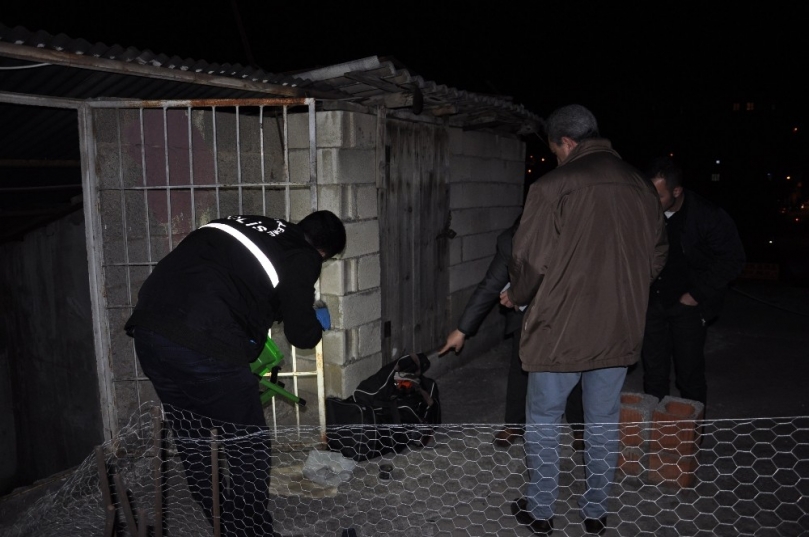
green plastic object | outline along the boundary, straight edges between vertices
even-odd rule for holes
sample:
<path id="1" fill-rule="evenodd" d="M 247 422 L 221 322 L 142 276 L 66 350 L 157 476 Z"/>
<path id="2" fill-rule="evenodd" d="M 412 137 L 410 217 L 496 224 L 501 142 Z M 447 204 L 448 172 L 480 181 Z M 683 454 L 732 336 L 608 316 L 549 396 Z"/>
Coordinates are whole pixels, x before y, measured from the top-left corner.
<path id="1" fill-rule="evenodd" d="M 276 395 L 280 395 L 294 404 L 302 406 L 306 406 L 306 401 L 292 393 L 285 390 L 282 383 L 278 381 L 278 372 L 284 356 L 278 347 L 272 339 L 268 337 L 263 348 L 262 352 L 256 360 L 250 364 L 252 373 L 260 377 L 259 385 L 265 388 L 261 394 L 261 401 L 264 406 Z"/>

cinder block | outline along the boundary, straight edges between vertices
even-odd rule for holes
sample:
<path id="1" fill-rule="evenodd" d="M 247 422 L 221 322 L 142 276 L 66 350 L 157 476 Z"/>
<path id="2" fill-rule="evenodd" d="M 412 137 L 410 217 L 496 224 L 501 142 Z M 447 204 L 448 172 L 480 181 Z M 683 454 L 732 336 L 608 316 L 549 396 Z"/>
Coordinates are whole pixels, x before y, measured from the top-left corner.
<path id="1" fill-rule="evenodd" d="M 497 142 L 497 135 L 480 131 L 465 131 L 463 137 L 463 154 L 467 155 L 471 155 L 489 158 L 497 158 L 499 155 L 499 150 Z"/>
<path id="2" fill-rule="evenodd" d="M 500 158 L 506 160 L 524 162 L 525 160 L 525 148 L 526 144 L 518 138 L 512 138 L 500 135 L 499 140 Z"/>
<path id="3" fill-rule="evenodd" d="M 347 187 L 343 185 L 338 185 L 333 184 L 329 185 L 320 185 L 317 187 L 318 193 L 318 209 L 331 211 L 343 220 L 352 219 L 352 208 L 350 192 L 347 192 Z"/>
<path id="4" fill-rule="evenodd" d="M 664 450 L 675 452 L 680 455 L 695 455 L 700 441 L 697 421 L 704 417 L 704 405 L 697 401 L 667 396 L 658 403 L 652 414 L 653 425 L 651 437 L 650 453 Z"/>
<path id="5" fill-rule="evenodd" d="M 289 168 L 290 182 L 298 184 L 308 184 L 310 180 L 309 159 L 309 154 L 308 149 L 302 149 L 292 150 L 289 151 Z M 321 178 L 322 174 L 321 160 L 320 155 L 321 151 L 318 151 L 318 155 L 316 169 L 319 183 L 328 182 Z M 284 177 L 282 172 L 279 178 Z"/>
<path id="6" fill-rule="evenodd" d="M 379 252 L 379 223 L 377 219 L 357 222 L 349 222 L 345 223 L 347 239 L 346 247 L 340 256 L 343 259 L 371 254 Z"/>
<path id="7" fill-rule="evenodd" d="M 332 316 L 333 323 L 336 327 L 345 329 L 352 328 L 377 320 L 381 318 L 381 293 L 379 288 L 370 291 L 354 293 L 341 297 L 336 297 L 337 307 L 333 309 L 329 301 L 329 297 L 324 297 L 329 305 Z"/>
<path id="8" fill-rule="evenodd" d="M 457 155 L 461 155 L 463 152 L 463 143 L 464 131 L 459 128 L 448 128 L 447 132 L 448 130 L 449 152 L 451 156 Z"/>
<path id="9" fill-rule="evenodd" d="M 642 448 L 636 447 L 625 447 L 620 450 L 617 464 L 619 469 L 624 475 L 631 476 L 639 476 L 643 475 L 647 468 L 648 462 L 648 456 Z"/>
<path id="10" fill-rule="evenodd" d="M 359 383 L 366 378 L 379 370 L 382 365 L 382 357 L 380 353 L 361 360 L 356 361 L 343 366 L 326 364 L 324 373 L 326 390 L 326 396 L 335 396 L 343 398 L 351 395 Z"/>
<path id="11" fill-rule="evenodd" d="M 316 143 L 318 148 L 353 147 L 369 148 L 374 147 L 376 135 L 376 116 L 351 112 L 333 110 L 316 112 Z M 294 149 L 309 149 L 309 121 L 308 114 L 304 108 L 296 108 L 297 113 L 289 113 L 288 118 L 288 126 L 289 148 Z"/>
<path id="12" fill-rule="evenodd" d="M 369 289 L 379 287 L 381 282 L 381 275 L 380 258 L 378 254 L 368 256 L 364 256 L 356 259 L 357 271 L 357 290 L 363 291 Z"/>
<path id="13" fill-rule="evenodd" d="M 352 338 L 351 337 L 351 330 L 337 330 L 333 329 L 324 332 L 323 337 L 323 357 L 326 364 L 344 365 L 352 356 L 351 347 Z"/>
<path id="14" fill-rule="evenodd" d="M 449 160 L 449 165 L 450 173 L 448 182 L 451 184 L 467 182 L 471 180 L 473 162 L 477 160 L 472 157 L 459 154 L 451 154 Z"/>
<path id="15" fill-rule="evenodd" d="M 681 455 L 676 453 L 666 452 L 659 452 L 649 454 L 649 463 L 647 475 L 648 481 L 654 484 L 663 484 L 675 486 L 681 488 L 689 488 L 694 485 L 696 478 L 695 473 L 699 465 L 697 458 L 691 455 Z"/>
<path id="16" fill-rule="evenodd" d="M 357 185 L 355 188 L 356 201 L 355 205 L 356 209 L 354 216 L 359 219 L 378 218 L 378 193 L 375 185 Z"/>
<path id="17" fill-rule="evenodd" d="M 329 149 L 318 150 L 318 175 L 320 183 L 335 183 L 348 184 L 365 183 L 376 184 L 376 152 L 372 149 L 347 149 L 333 148 Z"/>
<path id="18" fill-rule="evenodd" d="M 382 340 L 381 333 L 381 319 L 361 326 L 357 328 L 358 340 L 358 357 L 363 358 L 381 352 L 381 344 Z"/>
<path id="19" fill-rule="evenodd" d="M 474 261 L 457 264 L 449 268 L 449 292 L 453 293 L 459 290 L 476 285 L 482 279 L 485 274 L 487 269 L 491 262 L 491 255 L 490 257 L 479 259 Z"/>
<path id="20" fill-rule="evenodd" d="M 349 292 L 357 291 L 351 287 L 352 276 L 351 267 L 353 260 L 339 259 L 332 259 L 325 262 L 321 271 L 320 278 L 320 289 L 321 293 L 325 294 L 342 296 Z"/>
<path id="21" fill-rule="evenodd" d="M 459 236 L 464 236 L 487 232 L 498 229 L 505 229 L 512 225 L 516 217 L 521 211 L 521 205 L 515 205 L 513 206 L 504 206 L 483 208 L 467 209 L 461 209 L 452 211 L 452 222 L 451 227 Z"/>
<path id="22" fill-rule="evenodd" d="M 621 396 L 620 423 L 619 428 L 621 445 L 644 448 L 651 436 L 652 420 L 652 414 L 658 402 L 657 398 L 647 394 L 631 392 L 623 392 Z"/>
<path id="23" fill-rule="evenodd" d="M 459 237 L 463 244 L 463 261 L 470 261 L 486 257 L 490 257 L 495 254 L 497 238 L 503 230 L 494 230 L 487 233 L 482 233 L 469 236 Z"/>
<path id="24" fill-rule="evenodd" d="M 457 209 L 498 206 L 520 205 L 523 189 L 522 184 L 504 184 L 500 182 L 478 182 L 474 183 L 464 182 L 450 185 L 449 201 L 450 209 Z"/>
<path id="25" fill-rule="evenodd" d="M 343 112 L 344 119 L 343 124 L 344 139 L 343 146 L 347 147 L 367 149 L 375 149 L 377 140 L 377 116 L 374 114 L 365 114 L 357 112 Z"/>

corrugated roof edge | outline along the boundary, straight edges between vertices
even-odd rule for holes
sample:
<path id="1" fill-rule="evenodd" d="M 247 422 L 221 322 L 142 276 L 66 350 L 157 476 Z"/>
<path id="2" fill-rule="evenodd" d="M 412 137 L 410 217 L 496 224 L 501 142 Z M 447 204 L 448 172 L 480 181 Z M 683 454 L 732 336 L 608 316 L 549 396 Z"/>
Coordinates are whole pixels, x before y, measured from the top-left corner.
<path id="1" fill-rule="evenodd" d="M 147 49 L 141 50 L 131 47 L 124 47 L 116 44 L 109 46 L 100 42 L 92 44 L 82 38 L 74 39 L 64 34 L 52 35 L 43 31 L 33 32 L 21 26 L 12 29 L 0 23 L 0 42 L 4 42 L 24 46 L 99 58 L 162 68 L 236 78 L 257 82 L 294 87 L 315 87 L 325 88 L 321 85 L 313 85 L 311 81 L 285 75 L 271 73 L 238 64 L 218 64 L 189 58 L 183 59 L 176 56 L 170 57 L 164 54 L 157 54 Z"/>

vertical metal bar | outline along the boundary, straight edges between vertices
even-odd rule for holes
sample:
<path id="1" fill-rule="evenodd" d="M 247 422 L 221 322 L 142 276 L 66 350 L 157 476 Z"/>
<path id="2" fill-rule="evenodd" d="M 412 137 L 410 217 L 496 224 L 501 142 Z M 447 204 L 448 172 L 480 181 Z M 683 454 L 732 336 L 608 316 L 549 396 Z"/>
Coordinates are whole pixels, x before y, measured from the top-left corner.
<path id="1" fill-rule="evenodd" d="M 293 346 L 291 347 L 292 361 L 292 368 L 293 372 L 298 373 L 297 360 L 297 349 Z M 294 405 L 295 411 L 297 430 L 298 428 L 298 435 L 300 435 L 300 405 Z M 298 379 L 297 375 L 293 375 L 293 392 L 295 395 L 299 395 L 298 383 Z"/>
<path id="2" fill-rule="evenodd" d="M 95 353 L 99 391 L 99 400 L 104 439 L 108 440 L 112 438 L 117 429 L 113 380 L 110 357 L 110 336 L 105 287 L 106 283 L 103 265 L 103 229 L 99 200 L 98 180 L 95 172 L 97 159 L 93 125 L 92 109 L 85 104 L 78 109 L 78 117 L 85 226 L 85 235 L 87 247 L 90 299 L 91 303 Z"/>
<path id="3" fill-rule="evenodd" d="M 277 441 L 278 439 L 278 426 L 277 413 L 276 398 L 272 396 L 271 400 L 272 404 L 273 426 L 274 439 Z M 268 331 L 267 337 L 270 338 L 272 337 L 272 331 L 271 327 Z"/>
<path id="4" fill-rule="evenodd" d="M 169 147 L 167 129 L 167 108 L 163 106 L 163 133 L 165 168 L 166 186 L 167 214 L 166 228 L 168 236 L 168 251 L 173 250 L 172 212 L 171 203 L 171 199 L 169 155 Z"/>
<path id="5" fill-rule="evenodd" d="M 218 432 L 215 428 L 211 430 L 211 462 L 212 468 L 211 472 L 212 492 L 212 498 L 213 504 L 212 508 L 214 537 L 221 537 L 221 517 L 219 469 L 219 451 Z"/>
<path id="6" fill-rule="evenodd" d="M 218 170 L 218 155 L 217 136 L 216 113 L 216 106 L 212 106 L 212 111 L 213 146 L 214 174 L 216 209 L 216 219 L 221 218 L 220 203 L 220 198 L 219 194 L 220 190 L 220 184 Z"/>
<path id="7" fill-rule="evenodd" d="M 317 384 L 318 404 L 318 413 L 321 437 L 321 442 L 326 442 L 326 425 L 325 402 L 324 360 L 322 338 L 315 347 L 316 359 L 316 369 L 317 375 L 316 380 Z"/>
<path id="8" fill-rule="evenodd" d="M 160 406 L 154 406 L 151 410 L 152 416 L 153 436 L 153 440 L 155 455 L 153 465 L 153 478 L 155 491 L 154 504 L 154 537 L 162 537 L 163 533 L 163 517 L 164 485 L 163 460 L 165 452 L 164 447 L 164 440 L 162 414 Z"/>
<path id="9" fill-rule="evenodd" d="M 236 150 L 237 172 L 238 206 L 239 214 L 244 213 L 243 202 L 242 172 L 241 161 L 240 123 L 240 108 L 237 104 L 236 109 Z"/>
<path id="10" fill-rule="evenodd" d="M 262 215 L 267 216 L 266 205 L 266 190 L 265 183 L 266 185 L 265 168 L 265 150 L 264 127 L 264 105 L 259 105 L 259 125 L 260 147 L 260 163 L 261 185 L 262 207 Z"/>
<path id="11" fill-rule="evenodd" d="M 187 123 L 188 125 L 189 169 L 190 192 L 191 208 L 191 228 L 192 230 L 196 229 L 197 225 L 195 205 L 195 193 L 194 170 L 193 145 L 192 114 L 193 110 L 190 106 L 187 109 L 188 119 Z"/>
<path id="12" fill-rule="evenodd" d="M 118 175 L 120 194 L 122 239 L 124 254 L 125 277 L 127 304 L 131 309 L 132 305 L 131 268 L 129 253 L 126 193 L 123 174 L 123 160 L 124 158 L 122 149 L 120 109 L 115 109 L 118 162 Z M 132 356 L 133 366 L 133 371 L 139 371 L 139 363 L 136 357 L 133 338 L 129 338 L 130 355 Z M 142 404 L 140 389 L 135 389 L 135 396 L 138 407 Z M 140 376 L 136 372 L 136 379 Z"/>
<path id="13" fill-rule="evenodd" d="M 144 188 L 144 212 L 146 219 L 147 260 L 149 264 L 149 270 L 152 271 L 152 256 L 151 223 L 149 210 L 148 191 L 146 187 L 148 186 L 147 171 L 146 150 L 144 124 L 144 109 L 140 107 L 139 112 L 140 142 L 141 152 L 142 179 Z"/>
<path id="14" fill-rule="evenodd" d="M 309 130 L 309 156 L 310 178 L 310 193 L 311 207 L 312 211 L 318 211 L 317 178 L 317 147 L 316 114 L 315 99 L 307 99 L 308 108 Z M 318 412 L 322 442 L 326 441 L 325 391 L 323 346 L 321 340 L 315 347 L 316 358 L 317 390 L 318 394 Z M 316 298 L 320 300 L 320 280 L 318 279 L 316 286 Z"/>
<path id="15" fill-rule="evenodd" d="M 282 110 L 283 124 L 283 147 L 284 169 L 285 193 L 285 219 L 290 221 L 291 215 L 291 211 L 290 207 L 291 203 L 290 196 L 290 190 L 291 180 L 289 162 L 288 126 L 288 107 L 285 105 Z"/>
<path id="16" fill-rule="evenodd" d="M 316 118 L 315 99 L 307 98 L 308 108 L 309 130 L 310 143 L 309 146 L 309 159 L 310 175 L 309 179 L 311 208 L 313 212 L 318 210 L 317 183 L 317 158 L 316 135 Z"/>

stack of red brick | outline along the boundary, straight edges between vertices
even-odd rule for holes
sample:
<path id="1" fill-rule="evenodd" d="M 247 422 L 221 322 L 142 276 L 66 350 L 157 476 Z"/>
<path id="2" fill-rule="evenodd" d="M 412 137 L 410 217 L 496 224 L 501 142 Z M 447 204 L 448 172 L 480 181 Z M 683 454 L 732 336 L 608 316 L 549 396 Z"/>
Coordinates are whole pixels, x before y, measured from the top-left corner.
<path id="1" fill-rule="evenodd" d="M 621 447 L 618 464 L 620 470 L 626 475 L 637 476 L 652 484 L 663 484 L 686 488 L 693 486 L 698 462 L 701 422 L 704 416 L 704 405 L 696 401 L 668 396 L 659 401 L 651 395 L 627 392 L 621 395 L 620 433 Z"/>

